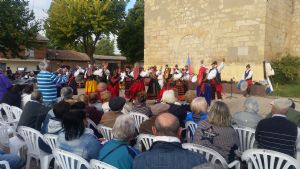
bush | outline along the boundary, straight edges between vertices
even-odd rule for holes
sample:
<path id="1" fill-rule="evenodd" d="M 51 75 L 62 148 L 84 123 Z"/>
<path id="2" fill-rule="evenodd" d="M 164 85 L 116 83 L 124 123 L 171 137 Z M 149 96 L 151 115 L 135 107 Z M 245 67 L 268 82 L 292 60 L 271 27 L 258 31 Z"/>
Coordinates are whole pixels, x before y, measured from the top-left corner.
<path id="1" fill-rule="evenodd" d="M 290 55 L 286 55 L 288 56 L 282 58 L 278 60 L 273 60 L 272 63 L 272 68 L 273 68 L 275 72 L 275 76 L 273 76 L 273 80 L 277 83 L 284 84 L 288 83 L 292 83 L 296 81 L 299 77 L 300 67 L 300 57 L 295 57 Z"/>

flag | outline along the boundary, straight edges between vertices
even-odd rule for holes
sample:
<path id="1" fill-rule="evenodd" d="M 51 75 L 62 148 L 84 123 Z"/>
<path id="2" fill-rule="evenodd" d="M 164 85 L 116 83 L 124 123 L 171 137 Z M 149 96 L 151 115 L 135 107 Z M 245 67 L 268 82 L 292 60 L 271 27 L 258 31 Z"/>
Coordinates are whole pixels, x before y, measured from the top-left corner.
<path id="1" fill-rule="evenodd" d="M 189 75 L 191 75 L 193 74 L 193 70 L 191 64 L 190 56 L 188 54 L 186 63 L 187 67 L 188 65 Z"/>

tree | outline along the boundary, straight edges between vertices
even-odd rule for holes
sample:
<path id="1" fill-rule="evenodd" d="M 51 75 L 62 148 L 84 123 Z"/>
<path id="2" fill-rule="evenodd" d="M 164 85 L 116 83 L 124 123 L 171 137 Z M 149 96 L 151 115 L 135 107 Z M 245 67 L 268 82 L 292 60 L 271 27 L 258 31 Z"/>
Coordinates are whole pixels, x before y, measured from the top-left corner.
<path id="1" fill-rule="evenodd" d="M 117 41 L 118 43 L 118 47 L 121 51 L 122 55 L 126 56 L 129 62 L 134 62 L 143 60 L 144 56 L 144 1 L 142 0 L 137 0 L 135 5 L 133 9 L 130 10 L 127 17 L 126 18 L 124 26 L 119 32 Z"/>
<path id="2" fill-rule="evenodd" d="M 93 60 L 93 55 L 95 51 L 96 47 L 98 41 L 105 37 L 108 33 L 116 34 L 123 23 L 125 16 L 125 9 L 127 1 L 123 0 L 52 0 L 51 6 L 48 12 L 49 16 L 45 23 L 46 35 L 50 39 L 50 43 L 55 45 L 58 47 L 71 46 L 75 46 L 82 45 L 85 53 Z"/>
<path id="3" fill-rule="evenodd" d="M 114 41 L 113 41 L 109 39 L 111 38 L 107 37 L 99 41 L 96 47 L 95 54 L 104 55 L 114 55 Z"/>
<path id="4" fill-rule="evenodd" d="M 8 53 L 11 53 L 11 57 L 20 57 L 18 53 L 26 49 L 24 47 L 30 47 L 32 42 L 36 37 L 37 33 L 40 29 L 39 22 L 35 21 L 35 17 L 33 11 L 28 9 L 28 2 L 24 0 L 0 0 L 0 53 L 3 53 L 4 57 L 8 57 Z"/>

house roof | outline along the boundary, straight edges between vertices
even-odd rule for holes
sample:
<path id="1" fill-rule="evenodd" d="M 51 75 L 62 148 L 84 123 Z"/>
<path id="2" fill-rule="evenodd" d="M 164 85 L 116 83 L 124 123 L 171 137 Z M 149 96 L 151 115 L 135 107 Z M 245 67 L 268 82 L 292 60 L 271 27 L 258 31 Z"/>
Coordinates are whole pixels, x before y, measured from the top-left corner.
<path id="1" fill-rule="evenodd" d="M 38 33 L 36 36 L 36 40 L 39 41 L 43 41 L 47 42 L 50 40 L 44 36 L 42 36 L 42 35 Z"/>
<path id="2" fill-rule="evenodd" d="M 116 60 L 125 61 L 126 59 L 126 57 L 122 56 L 114 56 L 100 55 L 93 55 L 94 59 L 99 60 Z"/>
<path id="3" fill-rule="evenodd" d="M 47 54 L 47 58 L 51 60 L 55 60 L 68 61 L 90 61 L 90 59 L 88 55 L 84 53 L 79 52 L 71 50 L 62 50 L 48 49 Z"/>

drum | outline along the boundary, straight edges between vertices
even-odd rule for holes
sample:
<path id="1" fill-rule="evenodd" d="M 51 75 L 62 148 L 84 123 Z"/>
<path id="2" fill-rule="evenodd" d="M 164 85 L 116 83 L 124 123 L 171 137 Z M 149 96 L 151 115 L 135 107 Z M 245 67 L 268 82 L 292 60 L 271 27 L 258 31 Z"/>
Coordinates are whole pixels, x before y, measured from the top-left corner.
<path id="1" fill-rule="evenodd" d="M 193 82 L 191 83 L 196 83 L 197 81 L 197 77 L 198 76 L 194 75 L 191 80 Z"/>
<path id="2" fill-rule="evenodd" d="M 174 82 L 175 81 L 180 79 L 182 77 L 182 73 L 177 73 L 179 74 L 174 74 L 173 77 Z"/>
<path id="3" fill-rule="evenodd" d="M 248 86 L 248 85 L 247 81 L 243 80 L 239 81 L 239 83 L 237 84 L 237 88 L 241 91 L 243 92 L 247 90 Z"/>

